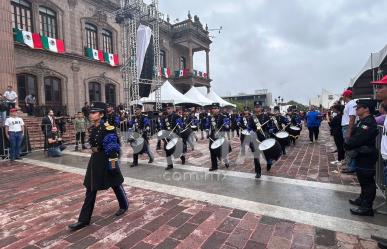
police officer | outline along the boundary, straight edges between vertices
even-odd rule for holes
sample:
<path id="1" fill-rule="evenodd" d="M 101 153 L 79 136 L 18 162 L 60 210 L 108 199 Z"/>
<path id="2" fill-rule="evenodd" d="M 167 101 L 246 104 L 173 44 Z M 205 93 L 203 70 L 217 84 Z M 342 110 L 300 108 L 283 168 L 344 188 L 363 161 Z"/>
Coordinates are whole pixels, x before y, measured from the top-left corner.
<path id="1" fill-rule="evenodd" d="M 164 140 L 164 149 L 166 153 L 167 161 L 167 166 L 166 170 L 169 170 L 173 168 L 173 164 L 172 157 L 175 151 L 175 149 L 176 145 L 173 149 L 167 150 L 166 146 L 168 142 L 173 138 L 175 138 L 172 136 L 179 136 L 182 125 L 183 126 L 182 122 L 180 118 L 174 111 L 174 105 L 171 103 L 167 103 L 166 106 L 166 115 L 162 121 L 162 129 L 168 131 L 168 135 Z M 183 154 L 180 158 L 183 165 L 185 162 L 185 157 Z"/>
<path id="2" fill-rule="evenodd" d="M 119 209 L 115 214 L 117 217 L 123 214 L 127 211 L 129 204 L 122 184 L 124 180 L 119 167 L 118 160 L 120 151 L 120 147 L 118 137 L 116 133 L 115 127 L 106 122 L 102 121 L 106 110 L 106 104 L 101 102 L 96 102 L 91 105 L 89 117 L 93 124 L 90 129 L 89 142 L 91 146 L 92 152 L 88 165 L 83 185 L 86 187 L 86 196 L 77 222 L 68 226 L 69 228 L 74 231 L 89 225 L 94 207 L 97 193 L 98 190 L 106 190 L 110 188 L 113 189 L 119 204 Z"/>
<path id="3" fill-rule="evenodd" d="M 216 149 L 211 149 L 212 143 L 217 139 L 224 136 L 225 126 L 230 125 L 230 121 L 227 117 L 223 116 L 220 112 L 220 103 L 213 103 L 211 106 L 211 110 L 212 114 L 207 119 L 206 124 L 206 128 L 208 131 L 209 145 L 211 160 L 211 167 L 208 171 L 214 171 L 218 169 L 218 164 L 217 160 L 225 159 L 225 167 L 227 168 L 229 167 L 229 163 L 227 158 L 227 154 L 232 150 L 228 142 L 229 141 L 225 141 L 223 145 Z M 223 153 L 223 148 L 225 148 L 228 153 Z"/>
<path id="4" fill-rule="evenodd" d="M 344 142 L 344 147 L 355 162 L 355 167 L 357 176 L 361 189 L 361 195 L 356 199 L 348 201 L 353 205 L 358 206 L 357 208 L 350 208 L 351 214 L 365 216 L 374 216 L 373 207 L 373 203 L 376 195 L 375 172 L 375 166 L 378 156 L 378 152 L 375 145 L 375 141 L 378 133 L 377 124 L 372 114 L 374 113 L 376 105 L 375 101 L 368 99 L 362 99 L 357 101 L 356 114 L 359 118 L 359 119 L 351 133 L 351 136 Z"/>
<path id="5" fill-rule="evenodd" d="M 104 121 L 106 121 L 111 125 L 115 127 L 119 127 L 120 125 L 121 120 L 119 115 L 116 114 L 114 110 L 114 105 L 112 104 L 107 104 L 107 108 L 106 115 L 104 118 Z"/>
<path id="6" fill-rule="evenodd" d="M 138 166 L 138 158 L 139 154 L 145 153 L 148 155 L 149 159 L 148 163 L 153 163 L 154 159 L 154 157 L 152 153 L 149 145 L 150 125 L 151 125 L 150 121 L 148 117 L 142 114 L 142 107 L 144 106 L 137 104 L 139 105 L 134 105 L 135 113 L 135 114 L 128 123 L 130 129 L 137 134 L 141 134 L 141 135 L 144 140 L 143 147 L 138 151 L 134 151 L 133 156 L 133 163 L 129 166 L 132 167 Z"/>

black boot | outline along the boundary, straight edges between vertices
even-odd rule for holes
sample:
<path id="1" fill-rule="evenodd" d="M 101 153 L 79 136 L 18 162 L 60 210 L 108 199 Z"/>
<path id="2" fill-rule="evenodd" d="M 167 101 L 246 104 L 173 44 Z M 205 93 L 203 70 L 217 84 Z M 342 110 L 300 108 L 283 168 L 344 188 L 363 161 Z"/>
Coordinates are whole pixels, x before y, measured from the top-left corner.
<path id="1" fill-rule="evenodd" d="M 372 208 L 359 207 L 357 208 L 350 208 L 350 210 L 351 214 L 361 216 L 374 216 L 374 212 Z"/>
<path id="2" fill-rule="evenodd" d="M 154 162 L 154 158 L 152 157 L 151 157 L 148 162 L 150 164 Z"/>
<path id="3" fill-rule="evenodd" d="M 80 222 L 76 222 L 78 223 L 71 224 L 67 227 L 72 231 L 75 231 L 83 228 L 89 225 L 89 223 Z"/>
<path id="4" fill-rule="evenodd" d="M 256 179 L 261 178 L 261 172 L 257 172 L 255 178 L 258 178 Z"/>
<path id="5" fill-rule="evenodd" d="M 180 157 L 182 164 L 184 165 L 186 160 L 184 155 Z"/>
<path id="6" fill-rule="evenodd" d="M 212 171 L 210 172 L 218 170 L 218 168 L 210 168 L 209 171 Z"/>
<path id="7" fill-rule="evenodd" d="M 134 167 L 138 166 L 138 156 L 139 155 L 135 154 L 133 156 L 133 162 L 130 166 L 130 167 Z"/>
<path id="8" fill-rule="evenodd" d="M 230 164 L 229 166 L 229 163 L 225 163 L 225 167 L 228 168 L 229 168 Z"/>
<path id="9" fill-rule="evenodd" d="M 166 169 L 164 170 L 169 170 L 173 169 L 173 165 L 168 165 Z"/>
<path id="10" fill-rule="evenodd" d="M 356 206 L 361 206 L 362 202 L 363 201 L 359 198 L 355 199 L 351 199 L 350 198 L 349 203 Z"/>
<path id="11" fill-rule="evenodd" d="M 272 166 L 272 164 L 267 164 L 267 171 L 269 172 Z"/>
<path id="12" fill-rule="evenodd" d="M 126 212 L 127 210 L 128 209 L 124 209 L 120 208 L 115 214 L 115 216 L 120 216 Z"/>

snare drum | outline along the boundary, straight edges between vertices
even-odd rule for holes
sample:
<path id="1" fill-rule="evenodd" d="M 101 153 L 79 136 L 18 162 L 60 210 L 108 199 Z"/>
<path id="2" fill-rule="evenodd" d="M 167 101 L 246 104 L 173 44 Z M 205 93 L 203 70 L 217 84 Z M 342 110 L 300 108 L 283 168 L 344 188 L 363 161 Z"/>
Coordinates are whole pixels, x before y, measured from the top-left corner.
<path id="1" fill-rule="evenodd" d="M 166 138 L 168 136 L 168 132 L 165 130 L 160 130 L 157 134 L 157 138 L 160 140 Z"/>
<path id="2" fill-rule="evenodd" d="M 290 140 L 289 139 L 289 133 L 285 131 L 280 131 L 275 134 L 276 140 L 282 145 L 289 145 Z"/>
<path id="3" fill-rule="evenodd" d="M 212 143 L 210 148 L 213 150 L 217 149 L 223 145 L 225 141 L 225 138 L 222 137 L 222 138 L 217 139 Z"/>
<path id="4" fill-rule="evenodd" d="M 301 129 L 300 127 L 294 126 L 290 126 L 287 130 L 289 134 L 290 135 L 294 137 L 296 137 L 300 135 Z"/>
<path id="5" fill-rule="evenodd" d="M 167 143 L 166 148 L 167 151 L 173 150 L 176 145 L 178 141 L 178 138 L 173 138 Z"/>
<path id="6" fill-rule="evenodd" d="M 138 137 L 138 138 L 131 142 L 130 144 L 133 150 L 134 154 L 140 153 L 142 152 L 144 148 L 144 144 L 145 140 L 143 137 Z"/>
<path id="7" fill-rule="evenodd" d="M 258 147 L 260 151 L 262 151 L 266 159 L 266 161 L 273 160 L 277 160 L 281 157 L 282 153 L 281 144 L 280 146 L 279 142 L 272 138 L 268 139 L 267 139 L 260 143 Z"/>

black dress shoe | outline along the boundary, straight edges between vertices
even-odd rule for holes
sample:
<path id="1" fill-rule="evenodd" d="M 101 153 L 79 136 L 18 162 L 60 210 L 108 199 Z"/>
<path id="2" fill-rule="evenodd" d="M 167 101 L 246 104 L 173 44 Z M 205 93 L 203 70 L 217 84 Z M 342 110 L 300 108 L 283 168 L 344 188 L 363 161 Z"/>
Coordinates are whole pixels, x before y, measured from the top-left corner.
<path id="1" fill-rule="evenodd" d="M 345 168 L 341 170 L 341 173 L 348 174 L 356 173 L 355 172 L 355 170 L 347 169 L 349 168 Z"/>
<path id="2" fill-rule="evenodd" d="M 76 222 L 78 223 L 71 224 L 67 227 L 72 231 L 75 231 L 83 228 L 89 225 L 89 223 L 80 222 Z"/>
<path id="3" fill-rule="evenodd" d="M 210 168 L 209 171 L 215 171 L 219 168 Z"/>
<path id="4" fill-rule="evenodd" d="M 16 160 L 23 160 L 23 158 L 21 157 L 16 157 Z"/>
<path id="5" fill-rule="evenodd" d="M 150 158 L 148 162 L 149 164 L 154 162 L 154 159 L 152 158 Z"/>
<path id="6" fill-rule="evenodd" d="M 123 214 L 128 210 L 126 209 L 122 209 L 120 208 L 115 214 L 115 216 L 121 216 Z"/>
<path id="7" fill-rule="evenodd" d="M 230 167 L 229 163 L 225 163 L 225 167 L 228 168 Z"/>
<path id="8" fill-rule="evenodd" d="M 166 169 L 164 170 L 169 170 L 173 169 L 173 165 L 168 165 Z"/>
<path id="9" fill-rule="evenodd" d="M 267 166 L 267 171 L 270 171 L 272 166 L 273 165 L 269 164 Z"/>
<path id="10" fill-rule="evenodd" d="M 356 199 L 349 199 L 349 203 L 356 206 L 361 206 L 362 201 L 360 201 L 362 200 L 358 198 Z"/>
<path id="11" fill-rule="evenodd" d="M 138 164 L 131 164 L 130 167 L 132 168 L 138 166 Z"/>
<path id="12" fill-rule="evenodd" d="M 180 158 L 183 165 L 184 165 L 186 160 L 185 157 L 186 156 L 181 156 Z"/>
<path id="13" fill-rule="evenodd" d="M 256 173 L 255 179 L 256 178 L 261 178 L 261 173 Z"/>
<path id="14" fill-rule="evenodd" d="M 374 216 L 374 212 L 372 208 L 364 208 L 361 207 L 357 208 L 350 208 L 350 210 L 351 214 L 355 215 L 364 216 Z"/>
<path id="15" fill-rule="evenodd" d="M 378 242 L 378 244 L 377 244 L 380 249 L 387 249 L 387 244 L 381 243 L 383 242 Z"/>

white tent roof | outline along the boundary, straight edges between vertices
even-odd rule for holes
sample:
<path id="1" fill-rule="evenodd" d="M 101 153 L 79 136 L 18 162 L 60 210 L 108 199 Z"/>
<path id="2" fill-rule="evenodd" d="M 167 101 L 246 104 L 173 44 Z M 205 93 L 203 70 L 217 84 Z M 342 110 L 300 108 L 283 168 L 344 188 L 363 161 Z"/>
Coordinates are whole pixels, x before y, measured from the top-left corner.
<path id="1" fill-rule="evenodd" d="M 220 97 L 213 91 L 211 90 L 207 95 L 206 97 L 214 102 L 218 102 L 219 103 L 221 107 L 230 106 L 236 107 L 237 106 L 233 104 L 226 101 Z"/>
<path id="2" fill-rule="evenodd" d="M 169 81 L 166 81 L 161 87 L 161 102 L 164 103 L 172 103 L 176 105 L 184 103 L 190 103 L 194 104 L 197 102 L 184 95 L 174 88 Z M 153 92 L 147 97 L 142 98 L 139 100 L 143 103 L 151 103 L 156 102 L 155 99 L 155 92 Z"/>
<path id="3" fill-rule="evenodd" d="M 204 96 L 196 87 L 191 87 L 191 88 L 186 94 L 185 92 L 185 96 L 193 100 L 198 104 L 202 106 L 209 105 L 211 105 L 213 101 Z"/>

